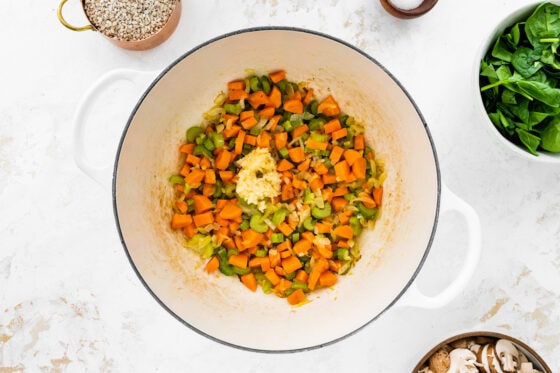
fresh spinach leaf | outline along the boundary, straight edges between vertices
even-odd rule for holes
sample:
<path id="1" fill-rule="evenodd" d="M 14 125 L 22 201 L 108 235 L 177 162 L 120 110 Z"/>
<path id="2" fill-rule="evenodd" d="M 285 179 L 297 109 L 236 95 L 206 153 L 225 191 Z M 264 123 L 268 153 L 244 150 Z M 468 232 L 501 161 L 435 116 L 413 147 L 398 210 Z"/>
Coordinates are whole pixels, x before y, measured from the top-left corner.
<path id="1" fill-rule="evenodd" d="M 511 62 L 516 71 L 520 73 L 523 77 L 527 78 L 533 75 L 542 68 L 544 64 L 540 61 L 541 55 L 534 50 L 526 47 L 520 47 L 512 54 Z"/>
<path id="2" fill-rule="evenodd" d="M 525 80 L 521 80 L 514 83 L 518 88 L 529 96 L 546 104 L 552 107 L 560 107 L 560 89 L 551 87 L 548 84 L 536 81 Z"/>
<path id="3" fill-rule="evenodd" d="M 541 3 L 528 18 L 525 24 L 525 32 L 530 43 L 535 47 L 544 43 L 548 43 L 555 39 L 558 39 L 560 32 L 560 7 L 550 3 Z"/>
<path id="4" fill-rule="evenodd" d="M 552 152 L 560 152 L 560 116 L 556 116 L 551 120 L 541 134 L 541 147 L 546 150 Z"/>
<path id="5" fill-rule="evenodd" d="M 538 155 L 537 150 L 540 144 L 541 140 L 538 136 L 536 136 L 525 130 L 520 128 L 519 127 L 516 131 L 522 144 L 534 155 Z"/>

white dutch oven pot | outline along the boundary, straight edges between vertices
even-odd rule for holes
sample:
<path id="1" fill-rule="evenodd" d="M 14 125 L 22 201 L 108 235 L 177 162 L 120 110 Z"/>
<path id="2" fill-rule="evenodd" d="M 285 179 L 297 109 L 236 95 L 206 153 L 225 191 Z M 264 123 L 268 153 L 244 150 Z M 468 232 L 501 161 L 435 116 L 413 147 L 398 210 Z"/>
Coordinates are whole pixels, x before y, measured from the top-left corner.
<path id="1" fill-rule="evenodd" d="M 259 351 L 292 351 L 324 346 L 351 334 L 374 320 L 400 299 L 399 305 L 411 305 L 419 307 L 440 307 L 455 297 L 466 285 L 476 266 L 480 251 L 480 230 L 478 218 L 471 208 L 442 185 L 434 146 L 424 119 L 404 89 L 377 61 L 342 41 L 309 31 L 289 28 L 259 28 L 241 31 L 217 38 L 190 51 L 166 68 L 150 85 L 130 115 L 117 152 L 113 175 L 113 197 L 117 228 L 130 263 L 149 292 L 162 306 L 180 321 L 203 335 L 232 346 Z M 385 160 L 388 176 L 384 185 L 384 205 L 375 229 L 364 233 L 361 239 L 362 257 L 350 274 L 341 278 L 336 286 L 311 295 L 311 303 L 294 308 L 278 297 L 248 291 L 233 277 L 205 274 L 200 257 L 184 248 L 182 235 L 170 229 L 171 207 L 174 193 L 167 181 L 169 175 L 177 172 L 179 161 L 176 149 L 184 139 L 186 129 L 201 122 L 202 114 L 211 107 L 216 94 L 225 89 L 226 81 L 245 76 L 247 68 L 262 72 L 285 68 L 291 81 L 307 81 L 321 98 L 331 92 L 344 110 L 366 124 L 366 137 L 380 159 Z M 470 234 L 464 264 L 455 280 L 439 295 L 428 297 L 419 292 L 413 282 L 428 254 L 434 235 L 439 213 L 448 210 L 455 210 L 463 214 Z M 81 169 L 102 183 L 106 171 L 91 166 L 84 152 L 84 131 L 81 123 L 85 122 L 88 104 L 115 79 L 137 79 L 138 72 L 119 70 L 102 77 L 84 98 L 76 114 L 76 160 Z"/>

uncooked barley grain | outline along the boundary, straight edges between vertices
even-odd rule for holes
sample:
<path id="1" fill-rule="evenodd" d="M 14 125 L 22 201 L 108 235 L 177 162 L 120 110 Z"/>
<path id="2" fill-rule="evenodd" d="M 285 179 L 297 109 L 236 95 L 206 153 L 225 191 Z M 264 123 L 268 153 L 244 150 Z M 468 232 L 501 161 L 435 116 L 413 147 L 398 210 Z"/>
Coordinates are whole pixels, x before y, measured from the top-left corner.
<path id="1" fill-rule="evenodd" d="M 91 23 L 98 31 L 111 38 L 126 41 L 137 41 L 145 39 L 156 33 L 165 25 L 174 9 L 177 0 L 84 0 L 84 9 Z"/>

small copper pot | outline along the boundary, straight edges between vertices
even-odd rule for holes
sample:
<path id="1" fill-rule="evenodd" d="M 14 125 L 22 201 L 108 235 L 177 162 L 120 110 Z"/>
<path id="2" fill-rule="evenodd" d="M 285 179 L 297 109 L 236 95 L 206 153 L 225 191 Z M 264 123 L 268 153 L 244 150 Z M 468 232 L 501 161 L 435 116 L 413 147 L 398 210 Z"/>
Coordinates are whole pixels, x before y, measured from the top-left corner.
<path id="1" fill-rule="evenodd" d="M 82 26 L 75 26 L 67 22 L 62 15 L 62 8 L 68 0 L 61 0 L 57 12 L 58 20 L 67 28 L 74 31 L 89 31 L 87 30 L 97 31 L 117 46 L 124 49 L 131 50 L 145 50 L 153 48 L 161 44 L 168 39 L 175 30 L 179 22 L 181 11 L 181 0 L 175 0 L 175 5 L 173 10 L 164 26 L 160 30 L 144 39 L 127 41 L 108 36 L 97 30 L 89 18 L 85 8 L 84 0 L 80 0 L 85 15 L 88 20 L 89 24 Z"/>

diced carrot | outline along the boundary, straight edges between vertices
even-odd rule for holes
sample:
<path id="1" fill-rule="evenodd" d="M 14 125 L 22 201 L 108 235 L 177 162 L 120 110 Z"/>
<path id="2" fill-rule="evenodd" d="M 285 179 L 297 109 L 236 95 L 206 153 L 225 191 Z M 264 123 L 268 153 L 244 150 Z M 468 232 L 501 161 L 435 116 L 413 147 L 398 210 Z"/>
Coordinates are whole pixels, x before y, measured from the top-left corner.
<path id="1" fill-rule="evenodd" d="M 257 290 L 257 282 L 254 273 L 251 272 L 249 273 L 241 276 L 241 282 L 250 290 L 254 292 Z"/>
<path id="2" fill-rule="evenodd" d="M 321 258 L 316 261 L 314 266 L 312 268 L 308 278 L 308 287 L 310 290 L 314 290 L 318 282 L 320 276 L 324 271 L 328 269 L 328 263 L 326 259 L 322 258 Z"/>
<path id="3" fill-rule="evenodd" d="M 270 148 L 271 139 L 271 135 L 270 133 L 266 131 L 263 131 L 258 135 L 257 140 L 257 147 L 262 148 Z"/>
<path id="4" fill-rule="evenodd" d="M 211 211 L 207 211 L 207 212 L 201 214 L 197 214 L 193 216 L 193 220 L 196 227 L 206 226 L 207 225 L 212 224 L 214 221 L 214 217 Z"/>
<path id="5" fill-rule="evenodd" d="M 349 165 L 348 165 L 347 161 L 343 160 L 335 164 L 334 168 L 336 177 L 337 177 L 338 181 L 343 182 L 347 181 L 350 171 Z"/>
<path id="6" fill-rule="evenodd" d="M 231 138 L 235 136 L 240 132 L 241 128 L 242 127 L 238 125 L 234 125 L 229 128 L 225 128 L 222 133 L 225 139 L 227 139 Z"/>
<path id="7" fill-rule="evenodd" d="M 340 225 L 336 227 L 335 227 L 333 231 L 333 234 L 338 237 L 341 237 L 347 239 L 352 239 L 354 235 L 353 229 L 348 225 Z"/>
<path id="8" fill-rule="evenodd" d="M 233 89 L 228 92 L 228 99 L 231 101 L 236 101 L 248 98 L 250 96 L 249 95 L 245 90 L 239 89 Z"/>
<path id="9" fill-rule="evenodd" d="M 190 164 L 194 166 L 199 165 L 200 161 L 200 157 L 198 157 L 192 154 L 188 154 L 185 161 Z"/>
<path id="10" fill-rule="evenodd" d="M 322 175 L 322 180 L 325 185 L 334 184 L 338 182 L 338 179 L 336 175 L 334 174 L 329 174 L 331 173 Z"/>
<path id="11" fill-rule="evenodd" d="M 307 186 L 307 182 L 304 181 L 297 177 L 294 177 L 292 181 L 292 186 L 297 189 L 302 190 L 304 190 Z"/>
<path id="12" fill-rule="evenodd" d="M 175 207 L 183 214 L 187 213 L 188 207 L 187 203 L 183 200 L 177 200 L 175 203 Z"/>
<path id="13" fill-rule="evenodd" d="M 291 185 L 285 184 L 283 184 L 281 188 L 281 197 L 280 195 L 281 201 L 287 201 L 295 197 L 295 193 L 294 189 Z"/>
<path id="14" fill-rule="evenodd" d="M 248 99 L 248 101 L 252 108 L 256 109 L 263 105 L 266 105 L 270 103 L 270 101 L 268 97 L 264 92 L 265 91 L 257 91 L 252 93 L 251 93 Z"/>
<path id="15" fill-rule="evenodd" d="M 338 212 L 343 210 L 348 204 L 349 203 L 345 198 L 341 197 L 336 197 L 332 199 L 331 203 L 334 210 Z"/>
<path id="16" fill-rule="evenodd" d="M 193 222 L 192 216 L 187 214 L 175 214 L 172 216 L 171 227 L 174 229 L 184 228 L 185 227 Z"/>
<path id="17" fill-rule="evenodd" d="M 231 220 L 242 215 L 242 209 L 236 204 L 232 202 L 228 202 L 221 210 L 218 214 L 222 218 Z"/>
<path id="18" fill-rule="evenodd" d="M 180 152 L 186 154 L 192 154 L 193 150 L 194 152 L 195 143 L 190 143 L 188 144 L 182 144 L 179 149 Z"/>
<path id="19" fill-rule="evenodd" d="M 267 129 L 271 131 L 274 131 L 278 124 L 281 117 L 280 115 L 276 115 L 272 117 L 271 117 L 268 122 L 267 125 Z"/>
<path id="20" fill-rule="evenodd" d="M 335 274 L 339 272 L 342 266 L 342 262 L 339 260 L 334 260 L 330 259 L 332 260 L 328 260 L 329 268 L 329 270 L 334 272 Z"/>
<path id="21" fill-rule="evenodd" d="M 227 86 L 228 88 L 228 90 L 244 90 L 245 88 L 245 80 L 243 79 L 238 79 L 240 80 L 236 80 L 228 82 Z"/>
<path id="22" fill-rule="evenodd" d="M 194 204 L 194 209 L 196 214 L 200 214 L 209 210 L 213 208 L 213 204 L 211 200 L 207 197 L 203 195 L 195 195 L 192 197 Z"/>
<path id="23" fill-rule="evenodd" d="M 247 130 L 252 128 L 256 126 L 258 122 L 258 120 L 254 117 L 250 117 L 246 119 L 241 121 L 241 126 L 245 129 Z"/>
<path id="24" fill-rule="evenodd" d="M 366 177 L 366 168 L 367 162 L 365 158 L 361 157 L 357 159 L 353 163 L 352 167 L 352 171 L 356 176 L 359 179 L 365 179 Z"/>
<path id="25" fill-rule="evenodd" d="M 269 100 L 271 104 L 274 108 L 279 108 L 282 104 L 282 94 L 278 87 L 277 86 L 273 86 L 269 95 Z"/>
<path id="26" fill-rule="evenodd" d="M 285 147 L 287 144 L 288 137 L 288 133 L 286 132 L 278 132 L 274 134 L 274 142 L 276 149 L 280 149 Z"/>
<path id="27" fill-rule="evenodd" d="M 254 257 L 250 259 L 248 264 L 250 268 L 260 267 L 263 272 L 269 271 L 270 267 L 270 261 L 268 257 Z"/>
<path id="28" fill-rule="evenodd" d="M 200 165 L 199 163 L 200 168 L 206 170 L 213 166 L 212 165 L 210 159 L 204 156 L 202 158 L 201 156 Z"/>
<path id="29" fill-rule="evenodd" d="M 354 149 L 359 151 L 360 150 L 364 150 L 365 148 L 365 138 L 363 134 L 356 134 L 354 138 Z"/>
<path id="30" fill-rule="evenodd" d="M 189 185 L 195 185 L 201 183 L 205 176 L 205 171 L 200 169 L 191 169 L 189 173 L 185 177 L 185 183 Z"/>
<path id="31" fill-rule="evenodd" d="M 340 186 L 336 188 L 333 193 L 333 197 L 340 197 L 345 195 L 349 193 L 349 189 L 345 186 Z"/>
<path id="32" fill-rule="evenodd" d="M 299 137 L 310 130 L 308 126 L 304 124 L 299 126 L 294 129 L 293 130 L 291 134 L 292 135 L 292 139 L 295 139 Z"/>
<path id="33" fill-rule="evenodd" d="M 277 83 L 282 80 L 285 79 L 286 75 L 286 74 L 285 70 L 279 70 L 277 71 L 276 71 L 269 73 L 269 77 L 273 83 Z"/>
<path id="34" fill-rule="evenodd" d="M 311 160 L 308 158 L 307 158 L 297 166 L 297 168 L 298 170 L 304 172 L 308 171 L 310 164 Z"/>
<path id="35" fill-rule="evenodd" d="M 332 246 L 330 245 L 318 245 L 316 246 L 317 250 L 321 256 L 327 259 L 329 259 L 333 257 Z"/>
<path id="36" fill-rule="evenodd" d="M 338 140 L 347 136 L 348 132 L 346 128 L 342 128 L 332 133 L 332 140 L 334 141 Z"/>
<path id="37" fill-rule="evenodd" d="M 362 157 L 360 153 L 358 151 L 351 149 L 346 149 L 343 154 L 344 158 L 348 163 L 349 166 L 352 166 L 355 161 L 359 158 Z"/>
<path id="38" fill-rule="evenodd" d="M 373 189 L 373 197 L 376 204 L 376 205 L 381 206 L 383 193 L 383 187 L 381 186 Z"/>
<path id="39" fill-rule="evenodd" d="M 332 96 L 333 95 L 328 95 L 324 100 L 319 103 L 317 110 L 318 113 L 333 117 L 338 116 L 340 113 L 340 109 L 337 103 Z"/>
<path id="40" fill-rule="evenodd" d="M 220 178 L 224 183 L 228 183 L 232 181 L 234 176 L 234 172 L 232 171 L 219 170 L 218 173 L 220 177 Z"/>
<path id="41" fill-rule="evenodd" d="M 327 150 L 328 146 L 328 142 L 317 141 L 310 137 L 310 138 L 307 139 L 306 144 L 305 144 L 307 148 L 315 150 Z"/>
<path id="42" fill-rule="evenodd" d="M 303 240 L 306 240 L 312 243 L 315 237 L 315 235 L 310 231 L 304 231 L 306 232 L 302 232 L 301 235 Z"/>
<path id="43" fill-rule="evenodd" d="M 243 150 L 244 140 L 245 140 L 246 132 L 242 130 L 240 130 L 235 140 L 234 151 L 237 154 L 241 154 Z"/>
<path id="44" fill-rule="evenodd" d="M 259 111 L 258 114 L 260 118 L 269 119 L 273 117 L 275 113 L 275 108 L 272 106 L 267 106 Z"/>
<path id="45" fill-rule="evenodd" d="M 219 170 L 225 170 L 229 165 L 232 159 L 232 155 L 227 149 L 223 149 L 217 156 L 215 160 L 215 167 Z"/>
<path id="46" fill-rule="evenodd" d="M 213 184 L 209 184 L 205 183 L 202 187 L 202 195 L 208 197 L 212 196 L 214 193 L 215 189 L 215 185 Z"/>
<path id="47" fill-rule="evenodd" d="M 290 158 L 294 163 L 298 163 L 303 162 L 306 158 L 305 159 L 305 154 L 303 148 L 299 146 L 296 147 L 288 149 L 288 153 Z"/>
<path id="48" fill-rule="evenodd" d="M 336 275 L 332 272 L 327 270 L 322 273 L 321 274 L 319 278 L 319 286 L 324 287 L 332 286 L 336 284 L 338 279 Z"/>
<path id="49" fill-rule="evenodd" d="M 285 159 L 282 159 L 277 165 L 277 171 L 281 172 L 284 171 L 292 169 L 294 166 L 291 162 Z"/>
<path id="50" fill-rule="evenodd" d="M 294 244 L 293 249 L 294 253 L 299 256 L 306 255 L 309 250 L 312 246 L 312 242 L 307 240 L 299 240 Z"/>
<path id="51" fill-rule="evenodd" d="M 322 221 L 318 221 L 315 226 L 317 233 L 322 234 L 330 233 L 332 229 L 332 224 L 327 222 Z"/>
<path id="52" fill-rule="evenodd" d="M 247 134 L 245 137 L 245 143 L 251 146 L 256 146 L 257 142 L 257 136 Z"/>
<path id="53" fill-rule="evenodd" d="M 295 256 L 290 256 L 282 260 L 282 267 L 285 271 L 288 274 L 294 272 L 299 269 L 303 266 L 300 260 Z M 308 241 L 304 241 L 302 242 L 306 242 Z"/>
<path id="54" fill-rule="evenodd" d="M 292 281 L 290 281 L 284 278 L 280 278 L 280 279 L 279 283 L 275 286 L 274 290 L 276 294 L 283 296 L 286 290 L 290 289 L 292 285 Z M 276 268 L 280 268 L 282 267 L 278 267 Z"/>
<path id="55" fill-rule="evenodd" d="M 248 255 L 244 254 L 240 254 L 236 255 L 231 255 L 228 260 L 228 263 L 237 267 L 244 269 L 246 269 L 248 264 L 248 259 L 249 259 Z"/>
<path id="56" fill-rule="evenodd" d="M 287 297 L 287 300 L 290 305 L 297 305 L 305 301 L 306 300 L 306 296 L 303 290 L 300 288 L 301 289 L 297 289 L 293 292 Z"/>
<path id="57" fill-rule="evenodd" d="M 271 269 L 265 272 L 265 277 L 270 281 L 273 286 L 275 286 L 280 282 L 280 278 L 276 273 L 275 271 Z"/>
<path id="58" fill-rule="evenodd" d="M 208 184 L 216 184 L 216 175 L 214 170 L 212 169 L 206 169 L 205 175 L 204 182 Z M 207 159 L 206 157 L 205 159 Z"/>
<path id="59" fill-rule="evenodd" d="M 330 154 L 329 159 L 332 163 L 337 163 L 341 158 L 344 152 L 344 150 L 343 148 L 338 146 L 334 146 Z"/>
<path id="60" fill-rule="evenodd" d="M 243 246 L 247 248 L 254 247 L 255 247 L 263 242 L 263 237 L 265 236 L 261 233 L 257 232 L 250 228 L 245 230 L 242 233 L 242 240 Z"/>
<path id="61" fill-rule="evenodd" d="M 191 238 L 197 233 L 197 229 L 194 224 L 194 223 L 188 225 L 183 228 L 183 232 L 187 237 Z"/>
<path id="62" fill-rule="evenodd" d="M 293 99 L 286 100 L 283 105 L 283 109 L 288 112 L 296 114 L 302 114 L 303 112 L 303 104 L 301 100 L 292 98 Z"/>
<path id="63" fill-rule="evenodd" d="M 242 121 L 243 121 L 250 118 L 254 118 L 254 111 L 252 110 L 244 110 L 246 111 L 242 111 L 239 115 L 239 120 Z"/>
<path id="64" fill-rule="evenodd" d="M 317 162 L 313 167 L 315 171 L 318 175 L 323 175 L 328 173 L 329 171 L 328 167 L 326 166 L 324 162 Z"/>
<path id="65" fill-rule="evenodd" d="M 312 178 L 310 182 L 309 181 L 309 185 L 312 191 L 314 192 L 323 188 L 324 187 L 324 183 L 322 178 L 317 176 L 317 177 Z"/>
<path id="66" fill-rule="evenodd" d="M 341 224 L 348 224 L 349 222 L 349 217 L 345 212 L 341 212 L 337 214 L 337 215 Z"/>
<path id="67" fill-rule="evenodd" d="M 293 233 L 293 228 L 289 226 L 286 222 L 282 222 L 277 228 L 278 228 L 278 230 L 286 236 L 292 235 L 290 234 Z"/>
<path id="68" fill-rule="evenodd" d="M 306 91 L 306 93 L 303 99 L 303 103 L 306 105 L 310 103 L 312 101 L 313 97 L 313 88 L 308 88 Z"/>
<path id="69" fill-rule="evenodd" d="M 296 275 L 293 279 L 303 283 L 307 283 L 308 277 L 308 275 L 306 271 L 302 269 L 301 269 L 296 272 Z"/>
<path id="70" fill-rule="evenodd" d="M 336 131 L 342 129 L 341 124 L 338 118 L 336 118 L 331 120 L 324 125 L 324 130 L 326 134 L 330 134 Z"/>
<path id="71" fill-rule="evenodd" d="M 211 273 L 215 272 L 219 267 L 219 261 L 218 257 L 214 255 L 211 258 L 206 264 L 205 268 L 206 272 Z"/>
<path id="72" fill-rule="evenodd" d="M 270 251 L 269 249 L 269 257 L 271 268 L 273 268 L 279 265 L 281 261 L 281 257 L 279 252 L 275 249 L 271 249 Z"/>

